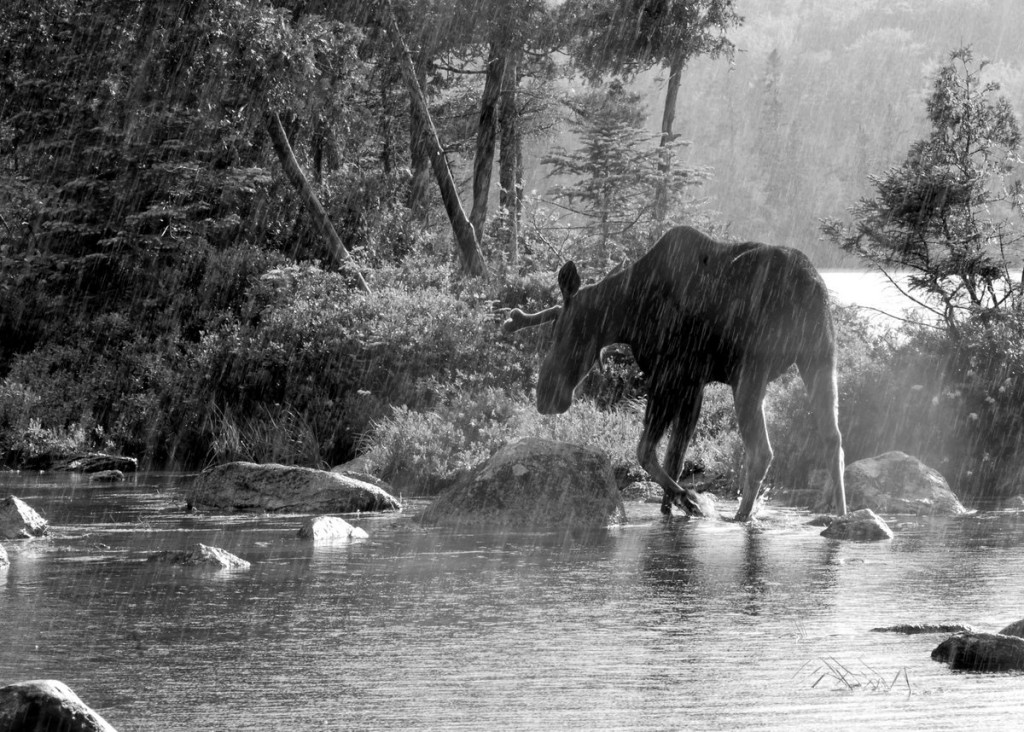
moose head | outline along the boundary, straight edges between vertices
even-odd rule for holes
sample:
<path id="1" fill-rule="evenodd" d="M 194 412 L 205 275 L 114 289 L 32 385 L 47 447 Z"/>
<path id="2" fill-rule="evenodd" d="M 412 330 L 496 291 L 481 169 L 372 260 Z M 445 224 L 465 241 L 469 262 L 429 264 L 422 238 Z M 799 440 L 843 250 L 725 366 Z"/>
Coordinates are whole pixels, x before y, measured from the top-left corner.
<path id="1" fill-rule="evenodd" d="M 558 282 L 564 303 L 533 314 L 527 314 L 518 309 L 513 309 L 502 327 L 507 333 L 555 320 L 551 345 L 540 367 L 537 389 L 537 408 L 541 414 L 559 414 L 568 410 L 572 402 L 574 390 L 599 359 L 601 348 L 595 314 L 586 301 L 585 293 L 580 294 L 581 278 L 574 263 L 570 261 L 563 265 L 558 274 Z"/>

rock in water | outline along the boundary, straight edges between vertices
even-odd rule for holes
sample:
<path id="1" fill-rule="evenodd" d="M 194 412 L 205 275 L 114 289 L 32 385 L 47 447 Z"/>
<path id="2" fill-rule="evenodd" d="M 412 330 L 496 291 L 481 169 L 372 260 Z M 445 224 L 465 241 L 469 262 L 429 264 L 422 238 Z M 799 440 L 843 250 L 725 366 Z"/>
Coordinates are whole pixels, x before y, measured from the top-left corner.
<path id="1" fill-rule="evenodd" d="M 123 472 L 119 470 L 114 469 L 110 470 L 104 470 L 89 474 L 89 482 L 121 482 L 125 480 L 125 476 Z"/>
<path id="2" fill-rule="evenodd" d="M 58 730 L 70 732 L 116 732 L 115 728 L 89 707 L 65 684 L 56 680 L 32 680 L 13 684 L 0 688 L 0 730 L 33 732 L 48 730 Z"/>
<path id="3" fill-rule="evenodd" d="M 146 561 L 188 566 L 206 566 L 218 569 L 247 569 L 251 566 L 249 562 L 219 548 L 197 543 L 188 549 L 180 550 L 166 550 L 150 556 Z"/>
<path id="4" fill-rule="evenodd" d="M 339 517 L 327 516 L 318 516 L 308 518 L 299 529 L 298 536 L 305 539 L 310 539 L 317 543 L 321 542 L 344 541 L 369 538 L 367 532 L 360 528 L 353 526 Z"/>
<path id="5" fill-rule="evenodd" d="M 424 513 L 422 520 L 427 523 L 500 525 L 515 528 L 573 527 L 594 528 L 625 521 L 625 512 L 607 455 L 598 450 L 573 444 L 536 439 L 527 439 L 501 448 L 491 459 L 464 475 L 433 502 Z"/>
<path id="6" fill-rule="evenodd" d="M 953 669 L 974 671 L 995 672 L 1018 670 L 1024 670 L 1024 638 L 1008 635 L 989 633 L 958 633 L 944 641 L 932 651 L 931 658 L 936 661 L 948 663 Z"/>
<path id="7" fill-rule="evenodd" d="M 0 502 L 0 539 L 21 539 L 42 536 L 48 532 L 48 523 L 38 513 L 22 500 L 14 496 L 9 496 Z"/>
<path id="8" fill-rule="evenodd" d="M 1020 637 L 1024 638 L 1024 619 L 1014 622 L 1000 630 L 998 634 Z"/>
<path id="9" fill-rule="evenodd" d="M 862 541 L 879 541 L 893 538 L 893 533 L 882 519 L 869 509 L 861 509 L 836 518 L 820 535 L 833 539 Z"/>
<path id="10" fill-rule="evenodd" d="M 0 568 L 4 568 L 9 566 L 9 559 L 8 555 L 6 551 L 2 545 L 0 545 Z"/>
<path id="11" fill-rule="evenodd" d="M 942 475 L 919 460 L 902 452 L 892 451 L 875 457 L 859 460 L 845 467 L 845 477 L 847 501 L 850 509 L 867 508 L 879 513 L 895 514 L 956 515 L 967 513 L 966 509 L 957 498 Z"/>
<path id="12" fill-rule="evenodd" d="M 125 472 L 135 472 L 139 468 L 137 459 L 123 456 L 100 453 L 87 453 L 72 456 L 54 462 L 50 469 L 57 471 L 92 473 L 114 470 Z"/>
<path id="13" fill-rule="evenodd" d="M 912 623 L 908 624 L 899 624 L 890 626 L 870 628 L 870 632 L 884 632 L 911 635 L 923 634 L 944 633 L 973 632 L 971 626 L 960 624 L 951 624 L 939 623 L 935 624 L 925 623 Z"/>
<path id="14" fill-rule="evenodd" d="M 186 500 L 189 506 L 230 510 L 260 510 L 274 512 L 315 513 L 347 513 L 363 511 L 401 510 L 401 504 L 384 489 L 345 475 L 301 467 L 241 462 L 233 462 L 212 467 L 203 471 L 186 491 Z"/>

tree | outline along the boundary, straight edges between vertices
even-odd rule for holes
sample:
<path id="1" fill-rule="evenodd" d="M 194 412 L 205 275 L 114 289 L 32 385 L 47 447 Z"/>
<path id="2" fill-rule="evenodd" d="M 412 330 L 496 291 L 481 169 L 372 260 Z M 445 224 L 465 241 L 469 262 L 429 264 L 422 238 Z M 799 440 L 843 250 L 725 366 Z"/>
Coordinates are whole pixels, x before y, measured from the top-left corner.
<path id="1" fill-rule="evenodd" d="M 732 0 L 568 0 L 563 7 L 566 24 L 572 28 L 572 56 L 591 79 L 607 74 L 629 77 L 656 64 L 665 66 L 669 73 L 662 119 L 660 144 L 663 149 L 660 164 L 666 174 L 672 165 L 671 143 L 677 136 L 673 129 L 682 71 L 689 59 L 702 55 L 714 57 L 733 51 L 733 44 L 725 35 L 730 28 L 742 22 L 742 18 L 734 12 Z M 656 215 L 662 219 L 666 211 L 666 189 L 657 190 Z"/>
<path id="2" fill-rule="evenodd" d="M 1020 227 L 1011 224 L 1011 209 L 1024 203 L 1020 174 L 1021 128 L 1007 98 L 994 96 L 999 85 L 980 80 L 986 63 L 975 64 L 970 47 L 952 51 L 947 62 L 936 73 L 926 108 L 933 129 L 928 137 L 912 144 L 904 163 L 870 179 L 877 193 L 850 208 L 855 221 L 849 226 L 833 219 L 822 222 L 825 235 L 845 250 L 861 257 L 885 273 L 903 269 L 909 276 L 903 293 L 938 316 L 951 338 L 958 339 L 961 326 L 968 318 L 1021 305 L 1022 287 L 1009 268 L 1020 264 L 1022 237 Z"/>
<path id="3" fill-rule="evenodd" d="M 655 141 L 659 137 L 643 128 L 646 114 L 638 94 L 626 91 L 620 82 L 614 82 L 605 90 L 595 90 L 576 100 L 566 102 L 573 114 L 571 128 L 579 137 L 579 146 L 571 151 L 557 146 L 540 162 L 551 167 L 550 176 L 565 176 L 568 181 L 551 187 L 550 195 L 564 204 L 572 213 L 593 219 L 598 241 L 593 255 L 598 266 L 607 266 L 614 257 L 629 256 L 636 253 L 612 248 L 611 241 L 619 239 L 635 228 L 645 231 L 655 214 L 655 193 L 663 189 L 674 199 L 680 197 L 688 186 L 699 184 L 705 176 L 703 171 L 687 169 L 665 172 L 662 167 L 662 150 Z M 673 140 L 669 150 L 681 143 Z"/>
<path id="4" fill-rule="evenodd" d="M 433 124 L 427 103 L 418 79 L 418 75 L 409 50 L 404 41 L 396 19 L 389 3 L 385 3 L 382 7 L 385 13 L 384 20 L 386 31 L 395 49 L 401 71 L 416 113 L 426 126 L 425 143 L 428 147 L 430 160 L 452 228 L 457 245 L 463 272 L 473 276 L 487 275 L 487 268 L 479 247 L 479 241 L 475 231 L 461 204 L 448 161 Z"/>

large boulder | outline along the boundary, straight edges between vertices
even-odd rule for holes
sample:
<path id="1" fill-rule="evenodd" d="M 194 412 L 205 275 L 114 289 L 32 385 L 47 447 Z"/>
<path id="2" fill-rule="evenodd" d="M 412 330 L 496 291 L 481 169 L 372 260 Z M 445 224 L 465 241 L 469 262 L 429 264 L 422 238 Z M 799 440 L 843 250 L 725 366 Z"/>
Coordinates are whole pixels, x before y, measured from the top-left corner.
<path id="1" fill-rule="evenodd" d="M 204 567 L 216 569 L 247 569 L 251 566 L 249 562 L 225 550 L 200 543 L 196 544 L 186 549 L 161 551 L 148 557 L 147 562 L 153 562 L 192 567 Z"/>
<path id="2" fill-rule="evenodd" d="M 952 492 L 942 475 L 919 460 L 900 451 L 891 451 L 875 457 L 859 460 L 845 467 L 845 482 L 847 502 L 850 510 L 868 508 L 878 513 L 893 514 L 959 515 L 968 512 Z"/>
<path id="3" fill-rule="evenodd" d="M 576 528 L 600 527 L 625 521 L 625 512 L 614 478 L 608 457 L 599 450 L 572 444 L 538 439 L 526 439 L 502 448 L 491 459 L 464 475 L 436 499 L 423 514 L 422 520 L 427 523 L 500 525 L 511 528 L 571 527 Z"/>
<path id="4" fill-rule="evenodd" d="M 352 477 L 325 471 L 301 467 L 241 462 L 233 462 L 212 467 L 203 471 L 186 490 L 185 497 L 189 507 L 229 510 L 261 510 L 271 512 L 317 513 L 347 513 L 363 511 L 401 510 L 401 504 L 383 488 Z"/>
<path id="5" fill-rule="evenodd" d="M 357 539 L 365 539 L 369 537 L 365 530 L 351 525 L 343 519 L 333 516 L 317 516 L 306 519 L 298 531 L 299 538 L 311 540 L 315 543 L 328 542 L 342 542 Z"/>
<path id="6" fill-rule="evenodd" d="M 21 539 L 42 536 L 47 533 L 49 529 L 47 521 L 41 517 L 38 513 L 22 500 L 14 496 L 9 496 L 0 502 L 0 539 Z"/>
<path id="7" fill-rule="evenodd" d="M 835 518 L 820 535 L 824 537 L 841 540 L 866 541 L 879 541 L 893 538 L 893 533 L 882 519 L 869 509 L 860 509 Z"/>
<path id="8" fill-rule="evenodd" d="M 30 732 L 49 730 L 59 730 L 69 732 L 117 732 L 101 715 L 89 707 L 65 684 L 56 680 L 32 680 L 8 685 L 0 688 L 0 730 L 23 730 Z"/>
<path id="9" fill-rule="evenodd" d="M 1024 619 L 1013 622 L 999 631 L 999 634 L 1024 638 Z"/>
<path id="10" fill-rule="evenodd" d="M 993 672 L 1024 670 L 1024 638 L 996 633 L 957 633 L 944 641 L 932 651 L 931 658 L 936 661 L 947 663 L 954 669 L 961 670 Z"/>

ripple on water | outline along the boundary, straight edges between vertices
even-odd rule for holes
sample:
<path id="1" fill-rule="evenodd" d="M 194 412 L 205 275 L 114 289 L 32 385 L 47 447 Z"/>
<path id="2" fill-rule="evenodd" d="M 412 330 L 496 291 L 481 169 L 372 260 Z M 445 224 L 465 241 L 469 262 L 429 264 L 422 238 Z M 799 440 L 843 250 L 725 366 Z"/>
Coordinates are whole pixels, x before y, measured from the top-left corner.
<path id="1" fill-rule="evenodd" d="M 870 628 L 909 622 L 960 622 L 993 631 L 1024 615 L 1020 518 L 1014 514 L 986 514 L 952 520 L 903 519 L 895 540 L 872 545 L 823 540 L 801 512 L 768 509 L 755 524 L 661 518 L 656 505 L 629 504 L 632 521 L 625 527 L 585 535 L 425 529 L 414 522 L 417 504 L 400 516 L 359 516 L 369 540 L 320 548 L 294 537 L 303 516 L 199 516 L 182 513 L 173 478 L 151 480 L 140 474 L 131 488 L 95 489 L 53 479 L 12 486 L 39 503 L 56 528 L 54 538 L 6 545 L 12 564 L 0 573 L 0 653 L 0 679 L 61 678 L 119 728 L 168 730 L 372 728 L 801 729 L 837 728 L 936 729 L 1010 727 L 1024 710 L 1019 676 L 954 674 L 928 656 L 941 637 L 870 633 Z M 146 554 L 198 542 L 219 546 L 253 563 L 250 572 L 197 572 L 145 564 Z"/>

